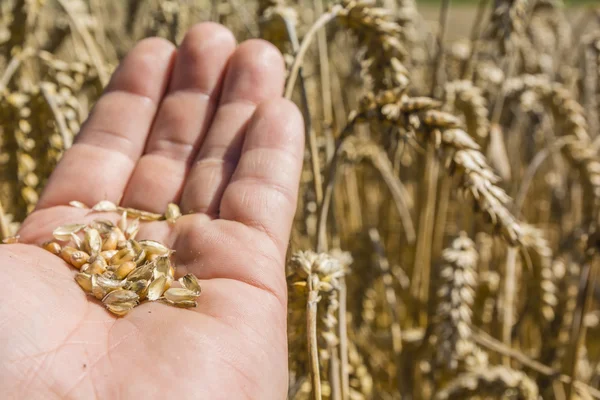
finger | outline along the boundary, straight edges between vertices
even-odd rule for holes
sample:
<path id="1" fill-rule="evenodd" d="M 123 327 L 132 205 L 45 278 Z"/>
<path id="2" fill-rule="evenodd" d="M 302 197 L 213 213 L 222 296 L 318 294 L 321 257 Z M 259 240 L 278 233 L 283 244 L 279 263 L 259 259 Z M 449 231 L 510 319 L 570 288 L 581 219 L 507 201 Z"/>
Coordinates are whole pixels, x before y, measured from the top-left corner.
<path id="1" fill-rule="evenodd" d="M 281 96 L 284 82 L 284 65 L 282 57 L 278 50 L 270 43 L 260 40 L 250 40 L 239 46 L 230 61 L 226 75 L 220 104 L 206 138 L 202 144 L 198 156 L 185 185 L 181 203 L 184 212 L 199 212 L 214 216 L 218 213 L 218 208 L 221 196 L 237 164 L 247 124 L 258 104 L 267 99 Z"/>
<path id="2" fill-rule="evenodd" d="M 178 203 L 185 178 L 202 139 L 211 122 L 219 98 L 221 82 L 227 62 L 235 48 L 236 42 L 231 32 L 223 26 L 213 23 L 202 23 L 191 28 L 184 39 L 178 53 L 168 92 L 161 105 L 144 154 L 137 165 L 124 195 L 122 203 L 126 206 L 162 213 L 170 202 Z"/>
<path id="3" fill-rule="evenodd" d="M 302 115 L 294 104 L 284 99 L 277 99 L 262 104 L 256 111 L 249 126 L 244 143 L 241 158 L 233 176 L 223 195 L 220 207 L 220 219 L 236 221 L 263 232 L 275 243 L 282 254 L 286 252 L 293 218 L 296 209 L 298 190 L 303 158 L 304 140 Z"/>
<path id="4" fill-rule="evenodd" d="M 67 203 L 74 199 L 90 205 L 102 200 L 119 201 L 135 166 L 142 152 L 158 106 L 166 89 L 175 52 L 174 46 L 166 40 L 154 38 L 141 41 L 128 55 L 115 72 L 103 96 L 99 99 L 72 148 L 68 150 L 52 175 L 38 205 L 39 209 Z"/>

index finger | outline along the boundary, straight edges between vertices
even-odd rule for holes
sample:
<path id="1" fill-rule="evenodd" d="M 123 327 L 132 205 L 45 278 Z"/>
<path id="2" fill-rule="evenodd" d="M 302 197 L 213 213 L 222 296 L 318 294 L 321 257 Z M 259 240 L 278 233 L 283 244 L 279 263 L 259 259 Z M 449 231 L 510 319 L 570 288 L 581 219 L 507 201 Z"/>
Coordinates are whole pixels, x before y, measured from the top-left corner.
<path id="1" fill-rule="evenodd" d="M 41 209 L 64 204 L 74 200 L 80 201 L 91 206 L 101 200 L 109 200 L 118 203 L 122 195 L 135 166 L 143 151 L 148 133 L 153 122 L 158 106 L 164 95 L 171 71 L 171 66 L 175 53 L 175 46 L 163 39 L 153 38 L 141 41 L 128 55 L 115 72 L 105 92 L 96 104 L 75 143 L 65 154 L 50 178 L 36 209 Z"/>

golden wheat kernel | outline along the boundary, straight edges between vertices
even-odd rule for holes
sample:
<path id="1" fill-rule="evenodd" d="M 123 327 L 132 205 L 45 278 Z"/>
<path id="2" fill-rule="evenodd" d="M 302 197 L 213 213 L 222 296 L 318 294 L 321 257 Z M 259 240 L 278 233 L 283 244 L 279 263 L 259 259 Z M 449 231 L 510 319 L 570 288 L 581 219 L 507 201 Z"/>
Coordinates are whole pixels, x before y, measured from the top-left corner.
<path id="1" fill-rule="evenodd" d="M 128 314 L 137 304 L 136 302 L 120 302 L 122 303 L 109 304 L 105 304 L 107 310 L 114 314 L 118 316 L 124 316 Z"/>
<path id="2" fill-rule="evenodd" d="M 109 263 L 113 256 L 114 257 L 118 252 L 118 250 L 114 249 L 116 250 L 112 250 L 102 251 L 100 254 L 101 258 L 102 257 Z"/>
<path id="3" fill-rule="evenodd" d="M 130 240 L 129 242 L 131 250 L 134 252 L 135 256 L 133 261 L 138 265 L 142 265 L 145 261 L 146 257 L 146 253 L 145 251 L 139 243 L 134 240 Z"/>
<path id="4" fill-rule="evenodd" d="M 123 210 L 120 215 L 119 221 L 117 222 L 117 226 L 121 232 L 123 232 L 127 229 L 128 221 L 127 223 L 128 215 L 128 214 L 126 210 Z"/>
<path id="5" fill-rule="evenodd" d="M 123 279 L 133 271 L 136 267 L 136 263 L 132 261 L 128 261 L 121 264 L 115 269 L 114 274 L 117 279 Z"/>
<path id="6" fill-rule="evenodd" d="M 151 282 L 148 280 L 141 279 L 133 281 L 127 280 L 124 286 L 125 289 L 133 291 L 137 293 L 141 298 L 145 297 L 143 295 Z"/>
<path id="7" fill-rule="evenodd" d="M 172 301 L 167 299 L 167 303 L 176 307 L 183 308 L 193 308 L 197 307 L 197 302 L 194 300 L 187 300 L 184 299 L 180 300 L 176 300 Z"/>
<path id="8" fill-rule="evenodd" d="M 152 278 L 155 265 L 151 263 L 145 264 L 133 270 L 127 277 L 127 281 L 145 280 L 150 281 Z"/>
<path id="9" fill-rule="evenodd" d="M 152 281 L 149 286 L 147 296 L 148 300 L 153 301 L 158 300 L 168 288 L 167 285 L 168 284 L 166 276 L 161 276 Z"/>
<path id="10" fill-rule="evenodd" d="M 140 221 L 139 219 L 135 219 L 129 224 L 124 232 L 125 236 L 126 239 L 131 240 L 135 239 L 139 231 L 140 227 Z"/>
<path id="11" fill-rule="evenodd" d="M 103 303 L 108 304 L 114 304 L 126 302 L 138 302 L 139 296 L 134 292 L 129 290 L 123 289 L 117 289 L 109 293 L 102 299 Z"/>
<path id="12" fill-rule="evenodd" d="M 163 256 L 157 258 L 154 262 L 155 268 L 153 272 L 154 279 L 162 276 L 168 277 L 167 276 L 173 277 L 174 273 L 174 270 L 168 257 Z"/>
<path id="13" fill-rule="evenodd" d="M 170 288 L 164 292 L 164 298 L 170 301 L 174 302 L 186 300 L 195 300 L 198 295 L 192 291 L 188 289 L 184 288 Z"/>
<path id="14" fill-rule="evenodd" d="M 49 241 L 42 244 L 42 248 L 47 251 L 55 255 L 60 255 L 61 253 L 61 248 L 60 244 L 57 243 L 52 241 Z"/>
<path id="15" fill-rule="evenodd" d="M 106 260 L 100 256 L 92 256 L 89 261 L 90 265 L 88 273 L 93 274 L 98 274 L 98 275 L 102 274 L 107 271 L 108 266 Z"/>
<path id="16" fill-rule="evenodd" d="M 90 255 L 82 251 L 77 251 L 70 254 L 70 264 L 79 269 L 80 268 L 85 264 L 87 263 L 90 257 Z"/>
<path id="17" fill-rule="evenodd" d="M 69 263 L 70 263 L 71 257 L 72 254 L 78 251 L 80 251 L 71 246 L 64 246 L 61 250 L 60 255 L 63 260 Z"/>
<path id="18" fill-rule="evenodd" d="M 81 209 L 88 209 L 89 207 L 83 203 L 79 201 L 72 201 L 68 203 L 73 207 Z M 62 140 L 61 138 L 61 142 L 62 144 Z M 59 138 L 61 137 L 59 136 L 58 136 Z"/>
<path id="19" fill-rule="evenodd" d="M 116 230 L 119 228 L 114 228 L 109 231 L 106 235 L 104 241 L 102 245 L 102 251 L 113 250 L 117 249 L 117 244 L 120 239 L 120 236 L 118 231 Z"/>
<path id="20" fill-rule="evenodd" d="M 76 234 L 75 233 L 71 233 L 71 239 L 75 248 L 76 248 L 79 250 L 83 250 L 83 242 L 81 238 Z"/>
<path id="21" fill-rule="evenodd" d="M 82 273 L 91 274 L 90 267 L 91 269 L 91 267 L 90 263 L 86 263 L 80 268 L 80 272 Z"/>
<path id="22" fill-rule="evenodd" d="M 89 224 L 89 228 L 92 228 L 98 230 L 98 231 L 101 235 L 102 236 L 106 236 L 110 230 L 114 228 L 114 224 L 111 221 L 107 220 L 98 219 L 93 221 Z"/>
<path id="23" fill-rule="evenodd" d="M 156 262 L 161 256 L 157 254 L 148 254 L 146 258 L 147 261 L 150 262 Z"/>
<path id="24" fill-rule="evenodd" d="M 169 203 L 167 207 L 167 209 L 165 213 L 165 219 L 170 223 L 175 223 L 182 215 L 180 209 L 178 205 L 173 203 Z"/>
<path id="25" fill-rule="evenodd" d="M 144 211 L 135 209 L 127 208 L 126 210 L 129 216 L 130 217 L 138 219 L 144 221 L 157 221 L 162 219 L 164 217 L 160 214 L 158 214 Z"/>
<path id="26" fill-rule="evenodd" d="M 76 274 L 75 279 L 75 280 L 83 290 L 87 293 L 92 293 L 92 276 L 89 274 L 80 272 Z"/>
<path id="27" fill-rule="evenodd" d="M 166 256 L 170 255 L 172 251 L 164 245 L 158 242 L 150 240 L 142 240 L 138 242 L 146 252 L 147 256 L 155 255 L 160 256 Z"/>
<path id="28" fill-rule="evenodd" d="M 92 255 L 98 254 L 102 249 L 102 239 L 98 230 L 91 228 L 85 230 L 83 245 L 85 251 Z"/>
<path id="29" fill-rule="evenodd" d="M 53 235 L 56 240 L 61 241 L 68 241 L 72 239 L 72 235 L 77 233 L 86 227 L 84 224 L 68 224 L 57 228 L 53 231 Z"/>
<path id="30" fill-rule="evenodd" d="M 91 282 L 92 280 L 92 294 L 98 299 L 102 299 L 109 293 L 116 290 L 122 289 L 125 285 L 124 281 L 120 280 L 110 279 L 112 278 L 103 274 L 101 275 L 92 275 Z"/>
<path id="31" fill-rule="evenodd" d="M 201 288 L 199 283 L 196 277 L 192 274 L 188 274 L 179 279 L 180 284 L 184 287 L 192 292 L 196 295 L 199 296 L 201 293 Z"/>
<path id="32" fill-rule="evenodd" d="M 100 212 L 104 212 L 117 211 L 117 206 L 112 202 L 105 200 L 99 202 L 92 207 L 92 210 L 95 211 Z"/>
<path id="33" fill-rule="evenodd" d="M 101 300 L 105 297 L 108 292 L 105 287 L 102 286 L 98 284 L 97 279 L 98 275 L 92 275 L 91 279 L 92 287 L 91 293 L 96 299 Z"/>
<path id="34" fill-rule="evenodd" d="M 125 247 L 120 250 L 116 251 L 118 252 L 112 256 L 109 263 L 113 265 L 120 265 L 126 262 L 131 261 L 135 258 L 136 254 L 132 249 L 128 247 Z"/>

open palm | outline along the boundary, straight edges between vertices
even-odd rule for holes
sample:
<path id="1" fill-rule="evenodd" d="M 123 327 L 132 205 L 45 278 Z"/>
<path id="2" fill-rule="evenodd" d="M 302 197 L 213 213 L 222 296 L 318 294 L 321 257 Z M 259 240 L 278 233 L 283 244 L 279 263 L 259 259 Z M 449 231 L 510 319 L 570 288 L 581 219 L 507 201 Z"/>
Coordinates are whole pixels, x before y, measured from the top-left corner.
<path id="1" fill-rule="evenodd" d="M 266 42 L 252 40 L 237 46 L 231 33 L 219 25 L 207 23 L 191 28 L 179 49 L 160 39 L 147 39 L 139 43 L 122 62 L 75 143 L 54 172 L 36 210 L 24 223 L 20 233 L 23 244 L 0 246 L 0 272 L 5 280 L 0 296 L 0 388 L 1 398 L 113 398 L 285 399 L 287 384 L 287 370 L 285 254 L 295 207 L 303 152 L 303 120 L 294 105 L 281 99 L 285 70 L 280 53 Z M 49 239 L 54 228 L 67 223 L 88 222 L 100 216 L 65 205 L 74 199 L 90 205 L 106 199 L 128 207 L 162 213 L 169 202 L 179 203 L 185 215 L 173 225 L 162 222 L 143 223 L 137 238 L 158 240 L 174 249 L 178 276 L 190 272 L 198 276 L 203 290 L 197 309 L 180 309 L 159 303 L 143 303 L 123 318 L 114 318 L 99 302 L 83 293 L 74 280 L 74 271 L 59 258 L 33 245 Z"/>

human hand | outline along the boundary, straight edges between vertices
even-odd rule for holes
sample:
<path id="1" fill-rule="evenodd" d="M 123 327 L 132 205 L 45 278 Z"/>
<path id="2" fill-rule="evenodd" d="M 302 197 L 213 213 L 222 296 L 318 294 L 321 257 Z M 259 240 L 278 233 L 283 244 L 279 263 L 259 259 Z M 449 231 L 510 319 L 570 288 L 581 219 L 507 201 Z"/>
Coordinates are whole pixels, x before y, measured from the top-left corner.
<path id="1" fill-rule="evenodd" d="M 190 29 L 179 49 L 161 39 L 147 39 L 139 43 L 122 62 L 71 149 L 67 151 L 49 181 L 35 212 L 26 219 L 19 233 L 22 244 L 0 246 L 0 270 L 6 283 L 0 297 L 0 392 L 3 398 L 71 398 L 284 399 L 287 391 L 287 360 L 285 255 L 295 209 L 303 151 L 303 119 L 295 106 L 281 98 L 284 81 L 284 65 L 280 53 L 268 43 L 254 39 L 237 46 L 231 33 L 222 26 L 206 22 Z M 141 304 L 121 319 L 112 315 L 96 300 L 86 295 L 73 279 L 75 271 L 62 260 L 36 246 L 52 237 L 52 229 L 67 223 L 86 223 L 99 217 L 84 210 L 66 206 L 73 199 L 92 205 L 103 199 L 138 209 L 163 213 L 170 202 L 179 203 L 185 215 L 172 225 L 165 222 L 143 223 L 137 238 L 158 240 L 176 251 L 173 258 L 179 276 L 190 272 L 199 277 L 203 292 L 195 309 L 180 309 L 156 302 Z"/>

